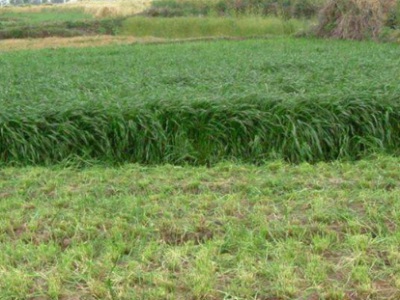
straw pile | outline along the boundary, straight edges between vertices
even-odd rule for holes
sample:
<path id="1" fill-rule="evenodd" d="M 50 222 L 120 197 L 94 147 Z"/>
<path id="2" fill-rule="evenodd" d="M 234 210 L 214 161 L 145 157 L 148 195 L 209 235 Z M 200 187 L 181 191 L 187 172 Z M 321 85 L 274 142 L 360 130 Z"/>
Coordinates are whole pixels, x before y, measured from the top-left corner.
<path id="1" fill-rule="evenodd" d="M 385 24 L 386 19 L 388 15 L 396 6 L 396 0 L 329 0 L 320 13 L 320 19 L 319 24 L 316 30 L 318 36 L 327 37 L 332 37 L 342 39 L 350 39 L 359 40 L 369 38 L 376 39 L 379 35 L 382 28 Z"/>

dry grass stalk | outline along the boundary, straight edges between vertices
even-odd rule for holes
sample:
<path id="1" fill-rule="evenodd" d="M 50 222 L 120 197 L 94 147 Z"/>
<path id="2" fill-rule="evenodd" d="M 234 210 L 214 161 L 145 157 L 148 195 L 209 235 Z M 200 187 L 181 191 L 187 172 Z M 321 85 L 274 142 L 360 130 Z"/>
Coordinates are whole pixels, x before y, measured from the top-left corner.
<path id="1" fill-rule="evenodd" d="M 66 7 L 79 7 L 83 8 L 85 12 L 99 18 L 110 17 L 127 16 L 136 14 L 141 12 L 145 10 L 152 2 L 148 0 L 126 0 L 124 1 L 82 1 L 75 3 L 67 4 Z"/>
<path id="2" fill-rule="evenodd" d="M 316 31 L 317 31 L 317 35 L 325 37 L 333 37 L 343 39 L 350 39 L 359 40 L 367 38 L 371 38 L 376 39 L 379 35 L 380 31 L 384 25 L 387 14 L 396 6 L 396 0 L 329 0 L 320 13 L 320 21 Z"/>
<path id="3" fill-rule="evenodd" d="M 77 2 L 62 4 L 46 5 L 42 5 L 19 7 L 11 7 L 3 8 L 4 11 L 11 12 L 15 12 L 38 13 L 44 10 L 53 9 L 82 9 L 85 13 L 90 14 L 98 18 L 109 17 L 114 17 L 134 15 L 143 11 L 150 6 L 152 0 L 129 0 L 107 1 L 96 1 L 85 0 Z"/>

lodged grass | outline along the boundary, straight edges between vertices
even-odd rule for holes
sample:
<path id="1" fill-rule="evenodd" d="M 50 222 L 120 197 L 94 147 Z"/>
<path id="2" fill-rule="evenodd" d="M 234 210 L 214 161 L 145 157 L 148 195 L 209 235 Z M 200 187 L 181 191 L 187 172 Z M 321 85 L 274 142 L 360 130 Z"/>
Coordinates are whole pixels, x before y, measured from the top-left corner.
<path id="1" fill-rule="evenodd" d="M 28 116 L 15 114 L 1 115 L 0 133 L 0 159 L 4 162 L 19 162 L 36 164 L 57 162 L 72 156 L 103 161 L 153 163 L 188 163 L 199 164 L 214 163 L 221 160 L 231 159 L 257 163 L 267 159 L 279 157 L 293 162 L 308 161 L 323 161 L 343 158 L 356 159 L 377 151 L 397 152 L 400 147 L 400 105 L 395 102 L 387 103 L 376 100 L 366 101 L 348 98 L 338 102 L 322 101 L 317 104 L 308 100 L 296 102 L 265 101 L 255 101 L 213 102 L 209 101 L 164 103 L 160 102 L 148 105 L 117 108 L 85 106 L 62 110 L 41 112 L 41 116 Z"/>
<path id="2" fill-rule="evenodd" d="M 122 46 L 97 49 L 68 49 L 5 53 L 0 60 L 2 85 L 0 91 L 0 161 L 4 163 L 35 164 L 50 164 L 73 158 L 115 162 L 194 164 L 212 164 L 221 160 L 237 160 L 256 163 L 272 158 L 281 158 L 292 162 L 308 161 L 312 162 L 339 159 L 358 159 L 375 152 L 397 153 L 400 146 L 400 121 L 398 77 L 398 49 L 395 45 L 333 41 L 276 39 L 272 40 L 227 41 L 206 43 Z"/>

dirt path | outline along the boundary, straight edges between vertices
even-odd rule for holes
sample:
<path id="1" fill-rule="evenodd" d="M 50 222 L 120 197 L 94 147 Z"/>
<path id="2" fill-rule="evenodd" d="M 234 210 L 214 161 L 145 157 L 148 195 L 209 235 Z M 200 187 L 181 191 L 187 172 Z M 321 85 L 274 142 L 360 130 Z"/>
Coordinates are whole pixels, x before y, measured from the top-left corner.
<path id="1" fill-rule="evenodd" d="M 146 38 L 137 38 L 129 36 L 85 36 L 83 37 L 75 37 L 67 38 L 53 37 L 37 39 L 16 39 L 0 40 L 0 52 L 20 50 L 40 49 L 47 48 L 55 49 L 59 48 L 76 47 L 95 47 L 109 45 L 116 45 L 138 43 L 146 43 L 163 42 L 167 40 L 163 39 L 150 37 Z"/>
<path id="2" fill-rule="evenodd" d="M 168 39 L 152 37 L 147 37 L 141 38 L 130 36 L 114 36 L 102 35 L 100 36 L 86 36 L 66 38 L 54 37 L 35 39 L 16 39 L 0 40 L 0 53 L 5 52 L 23 50 L 28 50 L 43 49 L 47 48 L 51 49 L 68 48 L 73 48 L 96 47 L 111 45 L 148 44 L 178 43 L 191 42 L 201 42 L 199 41 L 207 42 L 225 40 L 230 40 L 235 41 L 253 39 L 251 38 L 229 37 L 206 37 L 194 38 L 172 39 Z"/>

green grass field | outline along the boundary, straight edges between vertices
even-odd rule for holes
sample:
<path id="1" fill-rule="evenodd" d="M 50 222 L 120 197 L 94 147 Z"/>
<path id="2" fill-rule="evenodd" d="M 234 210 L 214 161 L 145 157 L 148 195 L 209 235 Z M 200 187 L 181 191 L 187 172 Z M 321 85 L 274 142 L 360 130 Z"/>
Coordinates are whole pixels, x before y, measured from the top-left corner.
<path id="1" fill-rule="evenodd" d="M 120 3 L 78 3 L 79 7 L 72 10 L 22 8 L 18 10 L 0 10 L 0 38 L 118 34 L 167 38 L 171 42 L 160 44 L 138 44 L 81 49 L 51 49 L 0 53 L 0 299 L 52 299 L 105 299 L 316 300 L 400 300 L 400 173 L 398 169 L 400 162 L 400 48 L 393 44 L 307 39 L 286 36 L 311 23 L 297 20 L 283 21 L 274 18 L 248 17 L 258 1 L 167 1 L 148 7 L 145 2 L 125 7 Z M 319 0 L 288 1 L 288 16 L 309 13 L 306 3 L 319 4 Z M 145 14 L 161 13 L 168 15 L 181 14 L 181 18 L 144 18 Z M 204 17 L 194 17 L 203 6 L 215 9 Z M 216 18 L 220 11 L 236 18 Z M 125 18 L 141 11 L 143 16 Z M 256 36 L 264 38 L 240 40 Z"/>
<path id="2" fill-rule="evenodd" d="M 44 168 L 2 168 L 0 172 L 0 299 L 369 299 L 398 299 L 400 295 L 400 244 L 399 158 L 379 157 L 354 163 L 307 164 L 291 165 L 276 160 L 260 166 L 222 163 L 212 168 L 163 166 L 149 167 L 128 164 L 118 168 L 93 167 L 81 170 L 62 167 Z"/>
<path id="3" fill-rule="evenodd" d="M 4 163 L 49 164 L 73 158 L 117 162 L 210 164 L 223 160 L 236 160 L 259 163 L 266 159 L 281 158 L 295 162 L 346 159 L 358 159 L 376 151 L 397 154 L 400 146 L 399 73 L 399 49 L 397 45 L 303 39 L 276 38 L 267 40 L 204 42 L 155 45 L 138 45 L 85 49 L 67 49 L 4 53 L 0 59 L 2 85 L 0 91 L 0 161 Z"/>

